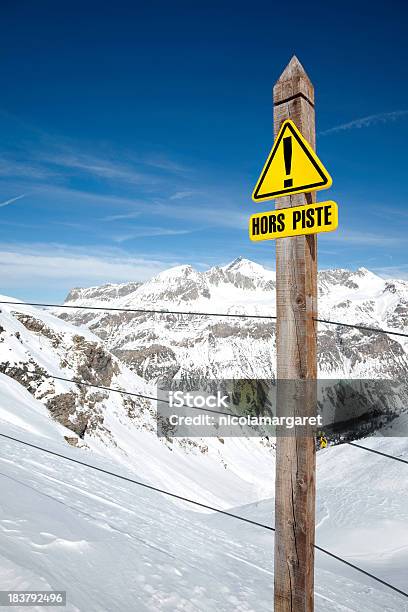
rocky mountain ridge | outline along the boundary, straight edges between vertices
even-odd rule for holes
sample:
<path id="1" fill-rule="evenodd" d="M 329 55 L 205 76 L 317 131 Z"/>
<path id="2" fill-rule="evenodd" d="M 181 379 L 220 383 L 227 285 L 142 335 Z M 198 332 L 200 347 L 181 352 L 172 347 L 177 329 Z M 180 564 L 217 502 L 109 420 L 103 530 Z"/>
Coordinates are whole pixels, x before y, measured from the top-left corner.
<path id="1" fill-rule="evenodd" d="M 132 313 L 124 312 L 58 311 L 59 316 L 77 325 L 84 325 L 101 338 L 110 350 L 140 376 L 152 382 L 162 378 L 182 378 L 196 380 L 203 378 L 273 378 L 275 370 L 275 328 L 273 320 L 209 316 L 203 313 L 275 315 L 275 274 L 256 263 L 239 258 L 227 265 L 200 272 L 188 265 L 172 268 L 129 291 L 122 285 L 118 286 L 123 293 L 121 297 L 107 298 L 112 292 L 112 285 L 85 289 L 77 289 L 67 297 L 66 305 L 109 305 L 113 307 L 196 312 L 193 316 L 174 314 Z M 355 271 L 342 269 L 324 270 L 319 273 L 319 318 L 386 329 L 406 331 L 408 327 L 408 282 L 401 280 L 385 280 L 363 267 Z M 404 375 L 408 366 L 407 343 L 403 338 L 334 325 L 318 324 L 319 377 L 369 378 L 374 377 L 397 378 Z"/>

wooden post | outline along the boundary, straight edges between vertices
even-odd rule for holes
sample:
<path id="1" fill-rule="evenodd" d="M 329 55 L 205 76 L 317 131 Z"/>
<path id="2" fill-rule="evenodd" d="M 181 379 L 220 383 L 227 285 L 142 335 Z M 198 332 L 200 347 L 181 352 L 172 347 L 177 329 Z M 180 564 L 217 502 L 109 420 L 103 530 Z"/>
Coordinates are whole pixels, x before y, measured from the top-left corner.
<path id="1" fill-rule="evenodd" d="M 316 235 L 280 238 L 276 242 L 276 282 L 278 407 L 286 414 L 316 415 L 316 384 L 303 381 L 315 381 L 317 372 L 316 343 L 317 283 L 317 246 Z M 311 612 L 314 608 L 314 550 L 315 526 L 315 438 L 295 435 L 291 437 L 277 437 L 276 458 L 275 529 L 274 612 Z M 284 120 L 292 119 L 314 150 L 315 137 L 314 88 L 298 59 L 294 56 L 275 85 L 273 92 L 275 138 Z M 282 197 L 276 200 L 277 209 L 308 204 L 315 202 L 315 194 L 308 193 Z M 289 388 L 282 383 L 283 391 L 279 389 L 279 380 L 300 381 Z"/>

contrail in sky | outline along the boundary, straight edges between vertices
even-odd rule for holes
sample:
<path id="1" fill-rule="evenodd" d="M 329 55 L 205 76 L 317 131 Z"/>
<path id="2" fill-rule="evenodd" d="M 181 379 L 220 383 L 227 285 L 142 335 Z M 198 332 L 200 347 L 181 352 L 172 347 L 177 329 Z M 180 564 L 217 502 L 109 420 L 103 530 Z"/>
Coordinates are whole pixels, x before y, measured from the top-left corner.
<path id="1" fill-rule="evenodd" d="M 23 198 L 27 194 L 23 194 L 7 200 L 3 202 L 0 202 L 0 207 L 4 207 L 14 202 Z"/>
<path id="2" fill-rule="evenodd" d="M 319 135 L 328 135 L 334 133 L 352 129 L 358 129 L 368 127 L 375 124 L 381 123 L 385 123 L 399 119 L 408 115 L 408 110 L 401 110 L 386 113 L 382 113 L 368 116 L 345 123 L 320 132 Z"/>

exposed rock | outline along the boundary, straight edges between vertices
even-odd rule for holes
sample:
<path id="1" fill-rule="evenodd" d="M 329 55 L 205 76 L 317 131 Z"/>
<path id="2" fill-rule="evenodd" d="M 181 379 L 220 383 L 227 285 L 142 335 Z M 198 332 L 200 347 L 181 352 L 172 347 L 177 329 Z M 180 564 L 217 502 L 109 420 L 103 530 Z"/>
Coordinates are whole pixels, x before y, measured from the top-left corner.
<path id="1" fill-rule="evenodd" d="M 69 436 L 64 436 L 64 438 L 67 442 L 69 444 L 74 447 L 78 446 L 79 440 L 77 437 Z"/>
<path id="2" fill-rule="evenodd" d="M 115 350 L 114 354 L 125 363 L 131 367 L 139 376 L 146 378 L 150 380 L 155 379 L 165 370 L 172 373 L 172 378 L 176 373 L 180 367 L 177 363 L 176 355 L 172 349 L 163 345 L 151 344 L 150 346 L 137 350 Z"/>
<path id="3" fill-rule="evenodd" d="M 15 311 L 14 315 L 24 326 L 28 330 L 40 334 L 45 337 L 51 340 L 54 348 L 58 347 L 61 341 L 61 335 L 56 333 L 41 320 L 28 315 L 23 314 Z"/>
<path id="4" fill-rule="evenodd" d="M 75 432 L 80 438 L 83 438 L 88 424 L 88 416 L 83 413 L 77 414 L 76 396 L 73 393 L 69 392 L 67 393 L 59 394 L 47 400 L 46 405 L 53 417 L 61 424 Z"/>
<path id="5" fill-rule="evenodd" d="M 29 359 L 27 362 L 13 363 L 9 361 L 0 362 L 0 372 L 14 379 L 26 388 L 31 393 L 34 395 L 39 383 L 43 382 L 46 377 L 47 372 L 43 368 L 39 367 L 33 359 Z"/>
<path id="6" fill-rule="evenodd" d="M 75 345 L 75 349 L 79 354 L 80 362 L 77 367 L 77 371 L 79 379 L 94 384 L 105 386 L 109 386 L 112 380 L 112 376 L 119 373 L 119 368 L 118 364 L 113 362 L 112 355 L 100 345 L 96 343 L 87 341 L 83 336 L 76 335 L 73 339 Z"/>
<path id="7" fill-rule="evenodd" d="M 131 283 L 119 284 L 108 284 L 100 286 L 85 288 L 73 288 L 69 293 L 66 299 L 67 302 L 81 300 L 90 300 L 104 301 L 119 297 L 123 297 L 135 291 L 142 283 L 136 282 L 129 282 Z"/>

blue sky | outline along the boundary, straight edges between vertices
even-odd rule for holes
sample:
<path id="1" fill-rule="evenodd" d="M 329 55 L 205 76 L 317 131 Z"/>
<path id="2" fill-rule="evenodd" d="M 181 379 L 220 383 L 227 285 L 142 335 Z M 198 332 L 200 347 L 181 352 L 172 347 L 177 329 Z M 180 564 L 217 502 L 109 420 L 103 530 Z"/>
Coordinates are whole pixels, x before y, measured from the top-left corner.
<path id="1" fill-rule="evenodd" d="M 251 199 L 252 189 L 272 144 L 271 87 L 295 52 L 316 87 L 317 152 L 334 179 L 332 189 L 318 194 L 320 199 L 335 199 L 339 205 L 339 231 L 319 237 L 319 267 L 367 267 L 384 275 L 408 278 L 407 235 L 408 224 L 407 185 L 408 100 L 406 24 L 407 9 L 403 2 L 292 2 L 288 9 L 280 3 L 182 2 L 43 2 L 6 2 L 2 9 L 0 69 L 0 292 L 25 299 L 60 300 L 72 286 L 145 279 L 169 266 L 188 262 L 201 270 L 213 265 L 226 263 L 240 255 L 274 268 L 274 242 L 250 243 L 246 224 L 251 213 L 272 208 L 274 203 L 254 204 Z"/>

